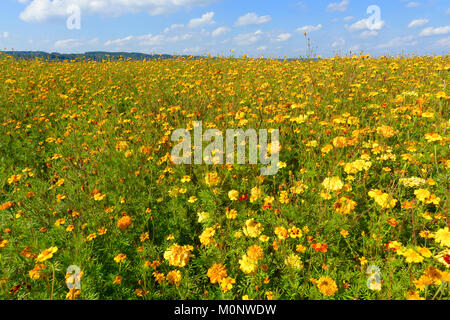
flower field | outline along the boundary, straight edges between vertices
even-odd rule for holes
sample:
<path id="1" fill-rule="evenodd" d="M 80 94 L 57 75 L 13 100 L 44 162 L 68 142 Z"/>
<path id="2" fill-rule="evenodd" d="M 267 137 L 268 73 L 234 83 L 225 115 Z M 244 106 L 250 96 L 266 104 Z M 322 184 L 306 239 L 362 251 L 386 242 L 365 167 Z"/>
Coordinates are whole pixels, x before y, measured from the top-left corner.
<path id="1" fill-rule="evenodd" d="M 449 147 L 450 56 L 380 57 L 361 56 L 295 61 L 245 58 L 185 58 L 145 61 L 99 61 L 46 62 L 38 60 L 17 60 L 0 53 L 0 299 L 248 299 L 260 300 L 339 299 L 450 299 L 450 237 L 448 213 L 450 156 Z M 273 176 L 260 176 L 260 164 L 175 165 L 171 160 L 172 132 L 181 127 L 192 131 L 194 121 L 203 121 L 203 129 L 280 129 L 279 171 Z"/>

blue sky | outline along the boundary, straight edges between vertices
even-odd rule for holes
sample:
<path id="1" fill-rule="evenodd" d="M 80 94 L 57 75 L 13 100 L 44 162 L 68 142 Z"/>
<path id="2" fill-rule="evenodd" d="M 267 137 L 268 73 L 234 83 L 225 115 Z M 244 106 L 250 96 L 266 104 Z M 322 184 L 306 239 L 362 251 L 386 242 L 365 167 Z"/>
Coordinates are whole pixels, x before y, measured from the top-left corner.
<path id="1" fill-rule="evenodd" d="M 140 52 L 145 53 L 235 55 L 247 54 L 251 56 L 278 57 L 298 57 L 307 55 L 304 31 L 309 35 L 314 51 L 317 55 L 329 57 L 336 54 L 345 55 L 351 52 L 362 52 L 377 56 L 387 54 L 448 54 L 450 50 L 450 0 L 385 0 L 381 1 L 369 0 L 306 0 L 302 1 L 288 0 L 82 0 L 1 0 L 0 5 L 0 49 L 6 49 L 56 52 L 115 51 Z M 369 6 L 376 6 L 371 12 L 366 12 Z"/>

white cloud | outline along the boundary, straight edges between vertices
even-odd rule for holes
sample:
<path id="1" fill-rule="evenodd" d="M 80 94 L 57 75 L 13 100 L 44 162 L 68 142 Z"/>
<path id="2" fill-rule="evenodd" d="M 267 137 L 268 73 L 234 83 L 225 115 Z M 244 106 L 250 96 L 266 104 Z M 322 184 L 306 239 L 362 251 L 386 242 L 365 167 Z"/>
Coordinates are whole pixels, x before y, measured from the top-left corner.
<path id="1" fill-rule="evenodd" d="M 121 38 L 113 40 L 109 40 L 104 43 L 105 46 L 119 46 L 119 47 L 124 45 L 134 39 L 134 37 L 130 35 L 131 36 L 124 37 L 126 38 Z"/>
<path id="2" fill-rule="evenodd" d="M 450 8 L 446 11 L 446 15 L 450 15 Z"/>
<path id="3" fill-rule="evenodd" d="M 214 37 L 217 37 L 225 34 L 231 31 L 231 29 L 227 27 L 220 27 L 216 29 L 210 34 Z"/>
<path id="4" fill-rule="evenodd" d="M 65 40 L 59 40 L 54 43 L 54 47 L 58 50 L 64 50 L 73 49 L 79 47 L 83 44 L 83 42 L 77 39 L 67 39 Z"/>
<path id="5" fill-rule="evenodd" d="M 275 40 L 275 41 L 279 42 L 283 42 L 289 40 L 292 36 L 292 34 L 288 33 L 283 33 L 279 34 Z"/>
<path id="6" fill-rule="evenodd" d="M 381 49 L 386 49 L 399 47 L 403 48 L 407 46 L 414 46 L 418 44 L 418 41 L 416 41 L 414 36 L 408 36 L 404 37 L 398 37 L 393 39 L 386 43 L 378 45 L 376 48 Z"/>
<path id="7" fill-rule="evenodd" d="M 319 24 L 316 26 L 309 25 L 301 27 L 296 29 L 296 31 L 300 33 L 304 33 L 304 32 L 308 33 L 320 30 L 322 28 L 322 24 Z"/>
<path id="8" fill-rule="evenodd" d="M 408 28 L 409 28 L 421 27 L 425 25 L 430 21 L 427 19 L 416 19 L 412 21 L 411 21 L 408 26 Z"/>
<path id="9" fill-rule="evenodd" d="M 437 41 L 436 44 L 439 47 L 446 48 L 446 49 L 450 48 L 450 37 L 446 37 L 448 38 L 444 38 Z"/>
<path id="10" fill-rule="evenodd" d="M 209 12 L 204 14 L 203 14 L 201 18 L 199 18 L 191 19 L 188 25 L 188 27 L 192 28 L 196 28 L 205 26 L 215 24 L 215 21 L 213 20 L 214 14 L 214 12 Z"/>
<path id="11" fill-rule="evenodd" d="M 9 33 L 6 31 L 4 31 L 3 34 L 3 38 L 5 38 L 5 39 L 9 37 Z"/>
<path id="12" fill-rule="evenodd" d="M 257 30 L 257 31 L 253 33 L 241 34 L 238 35 L 233 39 L 236 44 L 241 46 L 250 45 L 255 43 L 261 40 L 261 39 L 264 34 L 261 30 Z"/>
<path id="13" fill-rule="evenodd" d="M 413 2 L 415 1 L 411 2 L 410 2 L 406 4 L 406 8 L 412 8 L 417 7 L 421 5 L 421 3 L 417 2 Z"/>
<path id="14" fill-rule="evenodd" d="M 349 48 L 349 51 L 351 51 L 355 53 L 355 52 L 360 50 L 360 46 L 361 45 L 357 44 Z"/>
<path id="15" fill-rule="evenodd" d="M 430 27 L 423 29 L 420 34 L 422 36 L 441 35 L 447 34 L 450 33 L 450 24 L 449 26 L 437 27 L 436 28 Z"/>
<path id="16" fill-rule="evenodd" d="M 374 30 L 366 30 L 362 32 L 360 36 L 362 38 L 367 38 L 375 36 L 379 35 L 378 34 L 378 32 Z"/>
<path id="17" fill-rule="evenodd" d="M 259 25 L 267 23 L 271 21 L 272 20 L 271 16 L 268 15 L 264 16 L 259 16 L 255 13 L 247 13 L 246 15 L 239 17 L 235 24 L 237 26 L 257 25 Z"/>
<path id="18" fill-rule="evenodd" d="M 159 15 L 174 12 L 181 8 L 188 8 L 199 5 L 204 5 L 216 0 L 94 0 L 33 0 L 29 1 L 19 0 L 17 1 L 28 6 L 20 14 L 21 19 L 28 22 L 43 22 L 52 18 L 69 17 L 68 8 L 74 5 L 79 7 L 82 13 L 89 14 L 100 14 L 106 16 L 118 16 L 129 13 L 147 12 L 151 15 Z"/>
<path id="19" fill-rule="evenodd" d="M 381 21 L 376 22 L 369 28 L 369 26 L 368 19 L 363 19 L 356 22 L 349 27 L 346 28 L 350 31 L 358 31 L 366 29 L 368 29 L 373 30 L 371 31 L 377 30 L 381 30 L 385 24 L 385 22 L 381 20 Z"/>
<path id="20" fill-rule="evenodd" d="M 161 45 L 167 43 L 171 43 L 189 40 L 192 38 L 192 34 L 189 33 L 180 35 L 170 36 L 161 33 L 156 35 L 150 34 L 139 36 L 134 36 L 130 35 L 126 37 L 112 40 L 109 40 L 104 43 L 105 46 L 119 47 L 123 47 L 128 46 L 133 43 L 142 46 L 150 46 Z"/>
<path id="21" fill-rule="evenodd" d="M 344 12 L 347 10 L 347 6 L 348 6 L 350 1 L 348 0 L 343 0 L 343 1 L 336 3 L 332 3 L 327 6 L 326 10 L 330 12 L 338 11 L 343 12 Z"/>
<path id="22" fill-rule="evenodd" d="M 354 19 L 354 17 L 352 16 L 346 16 L 345 18 L 344 16 L 344 21 L 349 21 Z"/>
<path id="23" fill-rule="evenodd" d="M 198 46 L 191 48 L 187 48 L 183 50 L 183 53 L 188 54 L 195 54 L 200 52 L 201 50 L 202 49 Z"/>
<path id="24" fill-rule="evenodd" d="M 337 40 L 333 42 L 331 46 L 334 48 L 338 47 L 342 47 L 344 46 L 346 42 L 345 39 L 341 38 L 337 39 Z"/>
<path id="25" fill-rule="evenodd" d="M 184 24 L 173 24 L 169 27 L 165 28 L 164 33 L 169 33 L 171 31 L 178 29 L 184 28 Z"/>
<path id="26" fill-rule="evenodd" d="M 263 46 L 258 47 L 257 50 L 258 51 L 266 51 L 268 47 L 263 45 Z"/>

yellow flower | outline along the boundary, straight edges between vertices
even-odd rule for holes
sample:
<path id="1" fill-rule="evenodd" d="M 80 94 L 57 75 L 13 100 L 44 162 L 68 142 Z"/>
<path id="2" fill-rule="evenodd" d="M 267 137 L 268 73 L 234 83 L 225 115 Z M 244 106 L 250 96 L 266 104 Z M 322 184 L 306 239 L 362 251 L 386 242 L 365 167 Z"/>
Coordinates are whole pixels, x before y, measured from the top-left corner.
<path id="1" fill-rule="evenodd" d="M 338 191 L 342 189 L 344 185 L 342 181 L 341 181 L 339 177 L 335 176 L 336 177 L 327 178 L 324 180 L 322 184 L 325 189 L 329 192 L 336 191 Z"/>
<path id="2" fill-rule="evenodd" d="M 120 253 L 114 258 L 114 260 L 116 263 L 120 263 L 124 261 L 125 261 L 125 260 L 127 257 L 127 255 Z"/>
<path id="3" fill-rule="evenodd" d="M 121 284 L 121 283 L 123 279 L 121 276 L 116 276 L 113 282 L 113 284 Z"/>
<path id="4" fill-rule="evenodd" d="M 251 189 L 250 194 L 250 202 L 252 203 L 258 200 L 262 195 L 262 190 L 259 188 L 257 187 L 255 187 Z"/>
<path id="5" fill-rule="evenodd" d="M 338 199 L 333 205 L 335 212 L 344 215 L 350 214 L 355 208 L 357 204 L 356 202 L 351 199 L 347 197 L 343 196 Z"/>
<path id="6" fill-rule="evenodd" d="M 327 276 L 323 277 L 322 277 L 317 280 L 317 286 L 319 290 L 323 295 L 328 296 L 334 296 L 335 294 L 338 290 L 336 283 L 333 279 Z"/>
<path id="7" fill-rule="evenodd" d="M 372 198 L 374 198 L 375 202 L 383 208 L 385 209 L 388 208 L 393 208 L 396 206 L 397 200 L 393 198 L 388 194 L 384 193 L 380 190 L 376 189 L 373 189 L 368 192 L 368 195 Z"/>
<path id="8" fill-rule="evenodd" d="M 99 201 L 103 200 L 106 196 L 106 194 L 102 194 L 99 192 L 94 194 L 94 199 L 95 201 Z"/>
<path id="9" fill-rule="evenodd" d="M 56 226 L 64 225 L 65 223 L 65 219 L 63 218 L 56 220 L 55 225 Z"/>
<path id="10" fill-rule="evenodd" d="M 191 252 L 194 248 L 190 245 L 180 246 L 178 244 L 174 244 L 166 250 L 164 254 L 164 258 L 168 261 L 170 265 L 178 267 L 184 267 L 189 263 L 189 259 L 193 256 Z"/>
<path id="11" fill-rule="evenodd" d="M 432 256 L 432 254 L 430 250 L 428 248 L 416 246 L 415 248 L 419 254 L 426 258 L 428 258 Z"/>
<path id="12" fill-rule="evenodd" d="M 281 241 L 286 239 L 289 238 L 288 230 L 285 228 L 281 226 L 275 228 L 274 232 L 277 236 L 280 241 L 281 239 Z"/>
<path id="13" fill-rule="evenodd" d="M 74 300 L 81 294 L 81 290 L 77 289 L 70 289 L 68 293 L 66 295 L 66 299 L 70 300 Z"/>
<path id="14" fill-rule="evenodd" d="M 131 225 L 132 221 L 131 217 L 127 215 L 126 215 L 122 217 L 117 221 L 117 224 L 118 228 L 122 230 L 125 229 Z"/>
<path id="15" fill-rule="evenodd" d="M 206 178 L 205 176 L 205 181 L 208 186 L 213 187 L 217 186 L 221 181 L 220 177 L 218 177 L 217 172 L 210 172 L 212 173 L 207 173 Z"/>
<path id="16" fill-rule="evenodd" d="M 210 228 L 206 228 L 199 237 L 202 246 L 212 245 L 214 242 L 213 236 L 215 235 L 215 229 L 212 227 L 208 227 Z"/>
<path id="17" fill-rule="evenodd" d="M 392 127 L 384 125 L 377 128 L 377 133 L 387 138 L 389 138 L 395 135 L 396 134 L 395 130 Z"/>
<path id="18" fill-rule="evenodd" d="M 424 300 L 426 299 L 420 296 L 418 291 L 414 291 L 409 293 L 408 292 L 407 299 L 408 300 Z"/>
<path id="19" fill-rule="evenodd" d="M 333 148 L 333 146 L 329 144 L 328 144 L 324 146 L 321 150 L 322 153 L 326 154 L 330 152 Z"/>
<path id="20" fill-rule="evenodd" d="M 284 261 L 287 266 L 294 269 L 299 270 L 303 268 L 303 266 L 301 258 L 297 255 L 292 253 Z"/>
<path id="21" fill-rule="evenodd" d="M 220 281 L 221 290 L 225 293 L 229 291 L 233 288 L 233 284 L 237 283 L 236 282 L 235 279 L 231 278 L 232 277 L 228 277 L 223 279 Z"/>
<path id="22" fill-rule="evenodd" d="M 431 194 L 428 190 L 424 189 L 418 189 L 414 191 L 414 193 L 419 201 L 424 202 L 431 196 Z"/>
<path id="23" fill-rule="evenodd" d="M 448 227 L 440 229 L 435 233 L 434 239 L 435 237 L 435 241 L 443 246 L 450 247 L 450 231 Z"/>
<path id="24" fill-rule="evenodd" d="M 167 274 L 166 278 L 169 284 L 173 284 L 174 285 L 179 286 L 179 285 L 181 281 L 181 272 L 178 270 L 172 270 Z"/>
<path id="25" fill-rule="evenodd" d="M 360 258 L 359 258 L 361 266 L 363 266 L 368 263 L 368 261 L 364 256 Z"/>
<path id="26" fill-rule="evenodd" d="M 235 190 L 231 190 L 228 192 L 228 196 L 231 201 L 237 201 L 239 196 L 239 192 Z"/>
<path id="27" fill-rule="evenodd" d="M 258 266 L 256 261 L 250 258 L 246 255 L 243 255 L 241 259 L 239 261 L 240 265 L 240 269 L 246 274 L 252 274 L 256 272 Z"/>
<path id="28" fill-rule="evenodd" d="M 253 218 L 246 221 L 244 226 L 243 229 L 244 234 L 249 237 L 254 238 L 258 237 L 262 232 L 264 229 L 261 223 L 256 222 L 254 218 Z"/>
<path id="29" fill-rule="evenodd" d="M 431 142 L 442 141 L 443 139 L 438 133 L 432 132 L 434 133 L 429 133 L 425 134 L 425 139 L 429 142 Z"/>
<path id="30" fill-rule="evenodd" d="M 263 257 L 263 249 L 258 245 L 251 245 L 247 250 L 247 256 L 251 259 L 255 260 L 256 261 L 261 260 Z"/>
<path id="31" fill-rule="evenodd" d="M 213 266 L 208 269 L 207 275 L 210 279 L 211 284 L 220 283 L 223 279 L 227 277 L 227 272 L 226 267 L 221 264 L 215 263 Z"/>
<path id="32" fill-rule="evenodd" d="M 237 215 L 237 210 L 233 209 L 229 209 L 227 206 L 226 211 L 226 215 L 227 219 L 236 219 Z"/>
<path id="33" fill-rule="evenodd" d="M 340 233 L 345 239 L 349 234 L 349 232 L 347 230 L 343 229 L 340 231 Z"/>
<path id="34" fill-rule="evenodd" d="M 45 268 L 45 265 L 43 264 L 36 264 L 34 268 L 33 269 L 29 271 L 29 275 L 31 279 L 36 280 L 40 278 L 40 277 L 44 275 L 45 274 L 41 271 Z"/>
<path id="35" fill-rule="evenodd" d="M 407 249 L 402 255 L 406 258 L 406 262 L 409 263 L 421 263 L 424 259 L 422 256 L 412 249 Z"/>
<path id="36" fill-rule="evenodd" d="M 36 262 L 42 262 L 52 258 L 54 253 L 55 253 L 59 250 L 58 249 L 55 245 L 54 247 L 49 247 L 51 248 L 46 249 L 40 253 L 36 259 Z"/>

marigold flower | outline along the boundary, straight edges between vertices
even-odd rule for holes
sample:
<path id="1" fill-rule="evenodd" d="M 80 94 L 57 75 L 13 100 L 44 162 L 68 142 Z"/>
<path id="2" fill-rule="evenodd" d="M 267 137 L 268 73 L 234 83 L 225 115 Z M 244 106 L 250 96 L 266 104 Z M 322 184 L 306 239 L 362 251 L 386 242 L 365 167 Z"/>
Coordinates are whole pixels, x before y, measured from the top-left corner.
<path id="1" fill-rule="evenodd" d="M 184 267 L 189 263 L 189 259 L 193 256 L 191 252 L 194 248 L 190 245 L 180 246 L 178 244 L 174 244 L 166 250 L 164 254 L 164 258 L 168 261 L 170 265 L 178 267 Z"/>
<path id="2" fill-rule="evenodd" d="M 127 215 L 122 217 L 117 221 L 117 225 L 119 229 L 123 230 L 127 228 L 131 225 L 132 221 L 131 217 Z"/>
<path id="3" fill-rule="evenodd" d="M 120 263 L 124 261 L 126 261 L 124 260 L 128 257 L 127 256 L 126 254 L 119 253 L 114 259 L 114 260 L 116 263 Z"/>
<path id="4" fill-rule="evenodd" d="M 333 279 L 327 276 L 323 277 L 320 277 L 317 281 L 317 286 L 319 290 L 323 295 L 328 296 L 334 296 L 335 294 L 338 290 L 336 283 Z"/>
<path id="5" fill-rule="evenodd" d="M 49 247 L 51 248 L 46 249 L 40 253 L 36 259 L 36 262 L 42 262 L 48 260 L 52 258 L 54 253 L 55 253 L 59 250 L 58 249 L 55 245 L 54 247 Z"/>
<path id="6" fill-rule="evenodd" d="M 178 270 L 172 270 L 167 274 L 166 278 L 169 284 L 173 284 L 174 285 L 179 286 L 179 285 L 181 281 L 181 272 Z"/>
<path id="7" fill-rule="evenodd" d="M 213 266 L 208 269 L 207 275 L 210 279 L 210 281 L 212 284 L 219 283 L 225 278 L 227 277 L 227 271 L 225 266 L 221 264 L 215 263 Z"/>

